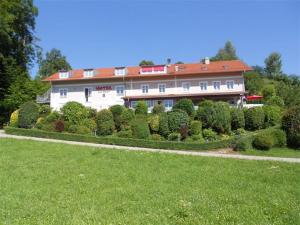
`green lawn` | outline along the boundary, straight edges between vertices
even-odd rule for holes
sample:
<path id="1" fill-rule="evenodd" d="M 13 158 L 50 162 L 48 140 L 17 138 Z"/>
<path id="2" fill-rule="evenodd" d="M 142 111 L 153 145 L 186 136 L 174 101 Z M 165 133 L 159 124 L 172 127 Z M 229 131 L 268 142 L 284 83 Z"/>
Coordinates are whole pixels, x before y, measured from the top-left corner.
<path id="1" fill-rule="evenodd" d="M 66 224 L 78 225 L 89 224 L 127 224 L 131 225 L 150 224 L 160 225 L 175 224 L 243 224 L 247 225 L 256 224 L 299 224 L 300 218 L 300 164 L 200 157 L 140 152 L 135 152 L 99 149 L 88 147 L 20 140 L 6 139 L 0 139 L 0 224 L 53 224 L 57 225 Z"/>
<path id="2" fill-rule="evenodd" d="M 300 158 L 300 150 L 293 149 L 289 148 L 271 148 L 270 150 L 266 151 L 258 150 L 254 149 L 243 151 L 238 152 L 245 155 L 249 155 L 266 156 L 279 157 L 296 158 Z"/>

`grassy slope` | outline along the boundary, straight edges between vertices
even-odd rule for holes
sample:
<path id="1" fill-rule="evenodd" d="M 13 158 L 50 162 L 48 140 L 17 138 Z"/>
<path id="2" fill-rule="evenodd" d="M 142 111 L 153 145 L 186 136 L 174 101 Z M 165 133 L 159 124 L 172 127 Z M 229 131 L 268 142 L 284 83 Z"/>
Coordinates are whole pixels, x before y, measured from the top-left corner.
<path id="1" fill-rule="evenodd" d="M 274 147 L 267 151 L 263 151 L 254 149 L 243 151 L 238 152 L 241 154 L 248 155 L 264 156 L 281 157 L 296 158 L 300 158 L 300 150 L 293 149 L 289 148 L 280 148 Z"/>
<path id="2" fill-rule="evenodd" d="M 211 158 L 139 152 L 127 152 L 115 150 L 100 150 L 95 148 L 20 140 L 0 139 L 0 224 L 102 224 L 245 224 L 295 224 L 299 223 L 300 201 L 300 168 L 299 164 Z"/>

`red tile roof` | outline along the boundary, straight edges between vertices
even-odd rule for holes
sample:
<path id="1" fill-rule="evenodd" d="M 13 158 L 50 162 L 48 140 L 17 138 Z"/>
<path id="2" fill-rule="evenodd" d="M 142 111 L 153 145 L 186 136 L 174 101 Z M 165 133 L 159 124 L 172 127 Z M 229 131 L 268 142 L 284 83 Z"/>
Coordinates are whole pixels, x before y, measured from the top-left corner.
<path id="1" fill-rule="evenodd" d="M 253 69 L 240 60 L 232 60 L 230 61 L 223 61 L 211 62 L 208 64 L 201 63 L 183 64 L 172 64 L 167 67 L 167 74 L 140 74 L 140 66 L 131 66 L 127 67 L 127 73 L 125 77 L 131 78 L 146 77 L 153 77 L 171 75 L 178 75 L 209 74 L 217 73 L 236 72 L 242 72 L 251 70 Z M 79 80 L 98 79 L 119 78 L 123 76 L 115 76 L 114 71 L 114 67 L 111 68 L 102 68 L 94 69 L 95 73 L 93 77 L 87 78 L 83 77 L 83 69 L 72 70 L 68 72 L 72 75 L 68 78 L 62 79 L 59 78 L 59 74 L 58 72 L 43 80 L 46 81 L 58 81 Z"/>

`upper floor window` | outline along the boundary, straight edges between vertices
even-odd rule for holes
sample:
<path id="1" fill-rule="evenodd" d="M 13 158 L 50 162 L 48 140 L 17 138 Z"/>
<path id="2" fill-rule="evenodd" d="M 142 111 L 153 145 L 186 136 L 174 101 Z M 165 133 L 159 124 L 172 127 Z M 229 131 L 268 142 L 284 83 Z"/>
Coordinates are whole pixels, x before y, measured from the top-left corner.
<path id="1" fill-rule="evenodd" d="M 61 98 L 66 98 L 67 96 L 67 92 L 69 91 L 65 88 L 61 89 L 59 89 L 60 97 Z"/>
<path id="2" fill-rule="evenodd" d="M 201 91 L 206 91 L 207 89 L 207 82 L 200 82 L 200 87 Z"/>
<path id="3" fill-rule="evenodd" d="M 159 91 L 159 93 L 165 93 L 166 85 L 164 84 L 160 84 L 158 85 Z"/>
<path id="4" fill-rule="evenodd" d="M 115 90 L 116 88 L 116 92 L 117 96 L 124 96 L 124 86 L 116 86 Z"/>
<path id="5" fill-rule="evenodd" d="M 92 88 L 88 87 L 90 88 L 86 88 L 84 89 L 86 102 L 88 102 L 90 97 L 91 97 L 92 93 Z"/>
<path id="6" fill-rule="evenodd" d="M 143 94 L 147 94 L 148 93 L 149 85 L 143 85 L 141 86 L 142 88 L 142 92 Z"/>
<path id="7" fill-rule="evenodd" d="M 69 76 L 69 72 L 67 71 L 62 71 L 60 72 L 59 73 L 59 78 L 63 79 L 64 78 L 68 78 Z"/>
<path id="8" fill-rule="evenodd" d="M 93 77 L 94 75 L 94 70 L 92 69 L 88 69 L 84 70 L 84 74 L 83 72 L 84 76 L 85 77 Z"/>
<path id="9" fill-rule="evenodd" d="M 220 90 L 220 81 L 213 81 L 213 84 L 214 90 Z"/>
<path id="10" fill-rule="evenodd" d="M 118 76 L 125 76 L 126 74 L 126 68 L 124 67 L 116 67 L 115 70 L 115 75 Z"/>
<path id="11" fill-rule="evenodd" d="M 182 83 L 183 90 L 184 92 L 188 92 L 190 89 L 190 83 L 186 82 Z"/>
<path id="12" fill-rule="evenodd" d="M 232 79 L 231 81 L 227 81 L 226 83 L 227 85 L 227 89 L 233 89 L 234 87 L 234 82 Z"/>
<path id="13" fill-rule="evenodd" d="M 140 69 L 140 74 L 157 74 L 166 73 L 167 71 L 167 67 L 164 65 L 154 65 L 152 66 L 142 66 Z"/>

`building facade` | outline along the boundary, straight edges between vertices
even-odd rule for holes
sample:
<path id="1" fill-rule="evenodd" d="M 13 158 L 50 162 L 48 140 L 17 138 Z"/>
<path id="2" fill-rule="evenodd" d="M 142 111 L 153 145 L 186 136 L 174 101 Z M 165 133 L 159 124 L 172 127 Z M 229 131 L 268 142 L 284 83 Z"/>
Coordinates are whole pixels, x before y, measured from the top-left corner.
<path id="1" fill-rule="evenodd" d="M 206 59 L 205 62 L 190 64 L 177 64 L 146 66 L 105 68 L 93 69 L 84 69 L 68 71 L 61 71 L 45 79 L 45 81 L 51 82 L 50 101 L 50 106 L 55 110 L 59 110 L 67 101 L 76 101 L 86 106 L 101 110 L 117 104 L 123 105 L 134 108 L 138 100 L 146 100 L 149 110 L 157 103 L 164 104 L 167 110 L 171 109 L 177 100 L 183 98 L 190 98 L 195 104 L 204 99 L 222 100 L 228 102 L 233 105 L 238 105 L 245 93 L 243 73 L 252 69 L 240 60 L 210 62 Z"/>

